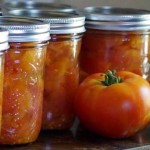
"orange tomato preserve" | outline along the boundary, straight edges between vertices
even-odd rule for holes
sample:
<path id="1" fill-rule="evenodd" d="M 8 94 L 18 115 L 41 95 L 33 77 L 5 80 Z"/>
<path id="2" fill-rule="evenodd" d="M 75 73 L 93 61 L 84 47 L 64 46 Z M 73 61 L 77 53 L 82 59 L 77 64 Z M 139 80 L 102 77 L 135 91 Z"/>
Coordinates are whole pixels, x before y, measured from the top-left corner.
<path id="1" fill-rule="evenodd" d="M 40 131 L 41 127 L 42 114 L 43 94 L 43 69 L 45 60 L 45 56 L 46 46 L 44 46 L 45 43 L 26 43 L 10 43 L 10 48 L 5 55 L 5 62 L 4 71 L 5 75 L 4 80 L 4 95 L 2 117 L 2 127 L 0 139 L 0 144 L 21 144 L 35 141 Z"/>
<path id="2" fill-rule="evenodd" d="M 100 72 L 105 72 L 109 69 L 114 69 L 118 71 L 123 70 L 131 71 L 140 75 L 147 79 L 148 78 L 149 68 L 149 43 L 150 45 L 149 38 L 149 33 L 146 33 L 142 31 L 108 31 L 96 30 L 88 29 L 85 34 L 83 38 L 82 46 L 80 56 L 80 65 L 81 69 L 80 73 L 81 77 L 81 81 L 88 75 L 93 73 Z"/>
<path id="3" fill-rule="evenodd" d="M 68 35 L 51 35 L 51 39 L 47 49 L 46 60 L 45 76 L 44 99 L 43 120 L 43 129 L 66 129 L 70 127 L 72 125 L 74 118 L 72 106 L 72 102 L 74 93 L 78 85 L 79 75 L 78 57 L 81 43 L 81 39 L 73 35 L 74 36 Z"/>

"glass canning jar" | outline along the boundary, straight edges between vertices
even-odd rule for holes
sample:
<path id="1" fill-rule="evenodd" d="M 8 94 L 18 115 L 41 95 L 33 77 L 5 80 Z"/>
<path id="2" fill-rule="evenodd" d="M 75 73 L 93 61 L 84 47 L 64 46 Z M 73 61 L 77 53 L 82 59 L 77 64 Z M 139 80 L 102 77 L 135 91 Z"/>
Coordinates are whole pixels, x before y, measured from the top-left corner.
<path id="1" fill-rule="evenodd" d="M 86 7 L 83 11 L 86 17 L 86 24 L 85 22 L 86 32 L 83 38 L 81 51 L 80 56 L 80 65 L 81 69 L 80 73 L 81 81 L 90 74 L 98 72 L 105 72 L 109 69 L 110 70 L 114 69 L 118 71 L 121 70 L 125 70 L 133 72 L 138 74 L 149 80 L 150 72 L 150 31 L 149 33 L 150 27 L 150 12 L 145 10 L 129 9 L 125 8 L 105 7 Z"/>
<path id="2" fill-rule="evenodd" d="M 79 83 L 79 71 L 78 58 L 80 50 L 82 37 L 83 33 L 85 30 L 84 25 L 85 21 L 85 17 L 76 13 L 72 14 L 68 13 L 64 13 L 45 11 L 39 10 L 35 11 L 31 10 L 21 10 L 23 11 L 18 11 L 17 16 L 25 16 L 37 18 L 49 22 L 51 25 L 51 38 L 48 47 L 46 57 L 45 72 L 44 97 L 43 122 L 42 129 L 66 129 L 70 128 L 74 121 L 74 117 L 72 103 L 74 93 Z"/>
<path id="3" fill-rule="evenodd" d="M 4 57 L 5 53 L 8 49 L 9 48 L 8 39 L 8 31 L 5 29 L 0 28 L 0 133 L 1 133 L 2 117 L 2 111 L 3 95 L 3 85 L 4 69 Z"/>
<path id="4" fill-rule="evenodd" d="M 66 129 L 70 128 L 74 121 L 74 117 L 72 103 L 75 91 L 78 86 L 79 82 L 79 69 L 78 58 L 80 50 L 82 37 L 83 33 L 85 30 L 84 25 L 85 17 L 78 15 L 74 14 L 60 13 L 46 13 L 50 16 L 47 19 L 51 25 L 51 39 L 48 48 L 46 58 L 45 78 L 44 95 L 44 99 L 43 122 L 43 129 Z"/>
<path id="5" fill-rule="evenodd" d="M 41 127 L 42 116 L 43 96 L 43 86 L 44 88 L 43 72 L 45 61 L 45 55 L 48 41 L 50 37 L 49 33 L 50 29 L 50 25 L 40 20 L 28 19 L 30 18 L 8 17 L 0 17 L 0 27 L 8 29 L 9 33 L 9 42 L 10 46 L 9 51 L 5 52 L 4 75 L 4 86 L 3 99 L 2 122 L 2 127 L 0 139 L 0 144 L 22 144 L 32 142 L 36 140 L 39 134 Z"/>
<path id="6" fill-rule="evenodd" d="M 83 33 L 85 30 L 84 25 L 85 17 L 78 15 L 74 14 L 60 13 L 47 13 L 47 20 L 51 25 L 51 39 L 48 48 L 46 58 L 45 78 L 44 95 L 44 99 L 43 122 L 43 129 L 66 129 L 70 128 L 73 123 L 74 119 L 73 109 L 72 104 L 73 97 L 77 87 L 79 83 L 79 71 L 78 58 L 80 50 L 82 37 Z"/>

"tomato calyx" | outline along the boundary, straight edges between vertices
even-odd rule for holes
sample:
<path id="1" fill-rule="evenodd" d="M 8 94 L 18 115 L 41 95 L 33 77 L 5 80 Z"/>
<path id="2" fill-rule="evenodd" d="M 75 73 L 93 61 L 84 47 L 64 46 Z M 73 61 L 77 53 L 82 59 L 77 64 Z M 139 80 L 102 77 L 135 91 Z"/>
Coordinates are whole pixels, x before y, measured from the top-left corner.
<path id="1" fill-rule="evenodd" d="M 114 84 L 123 82 L 122 81 L 122 79 L 118 76 L 116 75 L 116 71 L 114 70 L 108 70 L 108 72 L 104 75 L 105 77 L 106 78 L 102 81 L 101 82 L 103 85 L 108 86 Z"/>

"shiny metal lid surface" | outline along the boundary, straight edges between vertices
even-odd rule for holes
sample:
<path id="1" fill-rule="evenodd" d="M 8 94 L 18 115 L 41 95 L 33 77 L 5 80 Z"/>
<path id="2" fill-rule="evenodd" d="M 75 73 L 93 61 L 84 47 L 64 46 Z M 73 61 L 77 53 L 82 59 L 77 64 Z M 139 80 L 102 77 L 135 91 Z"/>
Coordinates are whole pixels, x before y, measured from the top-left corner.
<path id="1" fill-rule="evenodd" d="M 31 17 L 45 21 L 49 23 L 50 23 L 51 27 L 51 34 L 66 34 L 77 33 L 81 33 L 85 31 L 85 26 L 84 28 L 85 20 L 85 16 L 81 15 L 77 13 L 65 13 L 47 11 L 37 10 L 10 10 L 11 14 L 11 15 L 20 16 L 24 16 Z"/>
<path id="2" fill-rule="evenodd" d="M 122 8 L 106 6 L 101 6 L 103 7 L 85 7 L 82 11 L 86 18 L 86 22 L 85 24 L 86 28 L 96 29 L 105 30 L 123 30 L 127 31 L 142 30 L 149 30 L 150 28 L 150 11 L 146 10 L 142 10 L 129 8 Z"/>
<path id="3" fill-rule="evenodd" d="M 38 41 L 45 41 L 50 39 L 50 33 L 49 35 L 50 29 L 50 24 L 41 20 L 38 20 L 25 17 L 16 17 L 18 18 L 11 16 L 0 16 L 0 27 L 7 29 L 9 32 L 9 42 L 21 42 Z"/>
<path id="4" fill-rule="evenodd" d="M 6 29 L 2 28 L 0 28 L 0 53 L 1 55 L 3 50 L 4 51 L 8 49 L 9 48 L 8 39 L 8 31 Z"/>
<path id="5" fill-rule="evenodd" d="M 27 1 L 29 0 L 24 1 L 20 1 L 20 2 L 15 0 L 15 1 L 13 0 L 11 1 L 5 2 L 3 5 L 3 7 L 7 10 L 22 9 L 34 9 L 43 10 L 47 10 L 55 12 L 74 12 L 75 10 L 75 8 L 70 5 L 65 4 L 53 3 L 43 2 Z"/>

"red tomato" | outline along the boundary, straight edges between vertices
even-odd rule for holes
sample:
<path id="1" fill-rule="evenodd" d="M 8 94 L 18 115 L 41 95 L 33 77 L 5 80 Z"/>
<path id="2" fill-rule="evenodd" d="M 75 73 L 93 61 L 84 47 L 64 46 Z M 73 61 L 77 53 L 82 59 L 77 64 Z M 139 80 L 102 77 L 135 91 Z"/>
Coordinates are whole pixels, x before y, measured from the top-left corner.
<path id="1" fill-rule="evenodd" d="M 102 135 L 109 137 L 117 138 L 121 138 L 128 137 L 134 134 L 138 131 L 142 129 L 147 125 L 150 120 L 150 86 L 148 82 L 140 76 L 136 74 L 126 71 L 121 71 L 116 73 L 109 71 L 108 74 L 97 73 L 89 76 L 81 83 L 77 91 L 74 102 L 74 109 L 76 114 L 79 118 L 83 126 L 90 130 Z"/>

